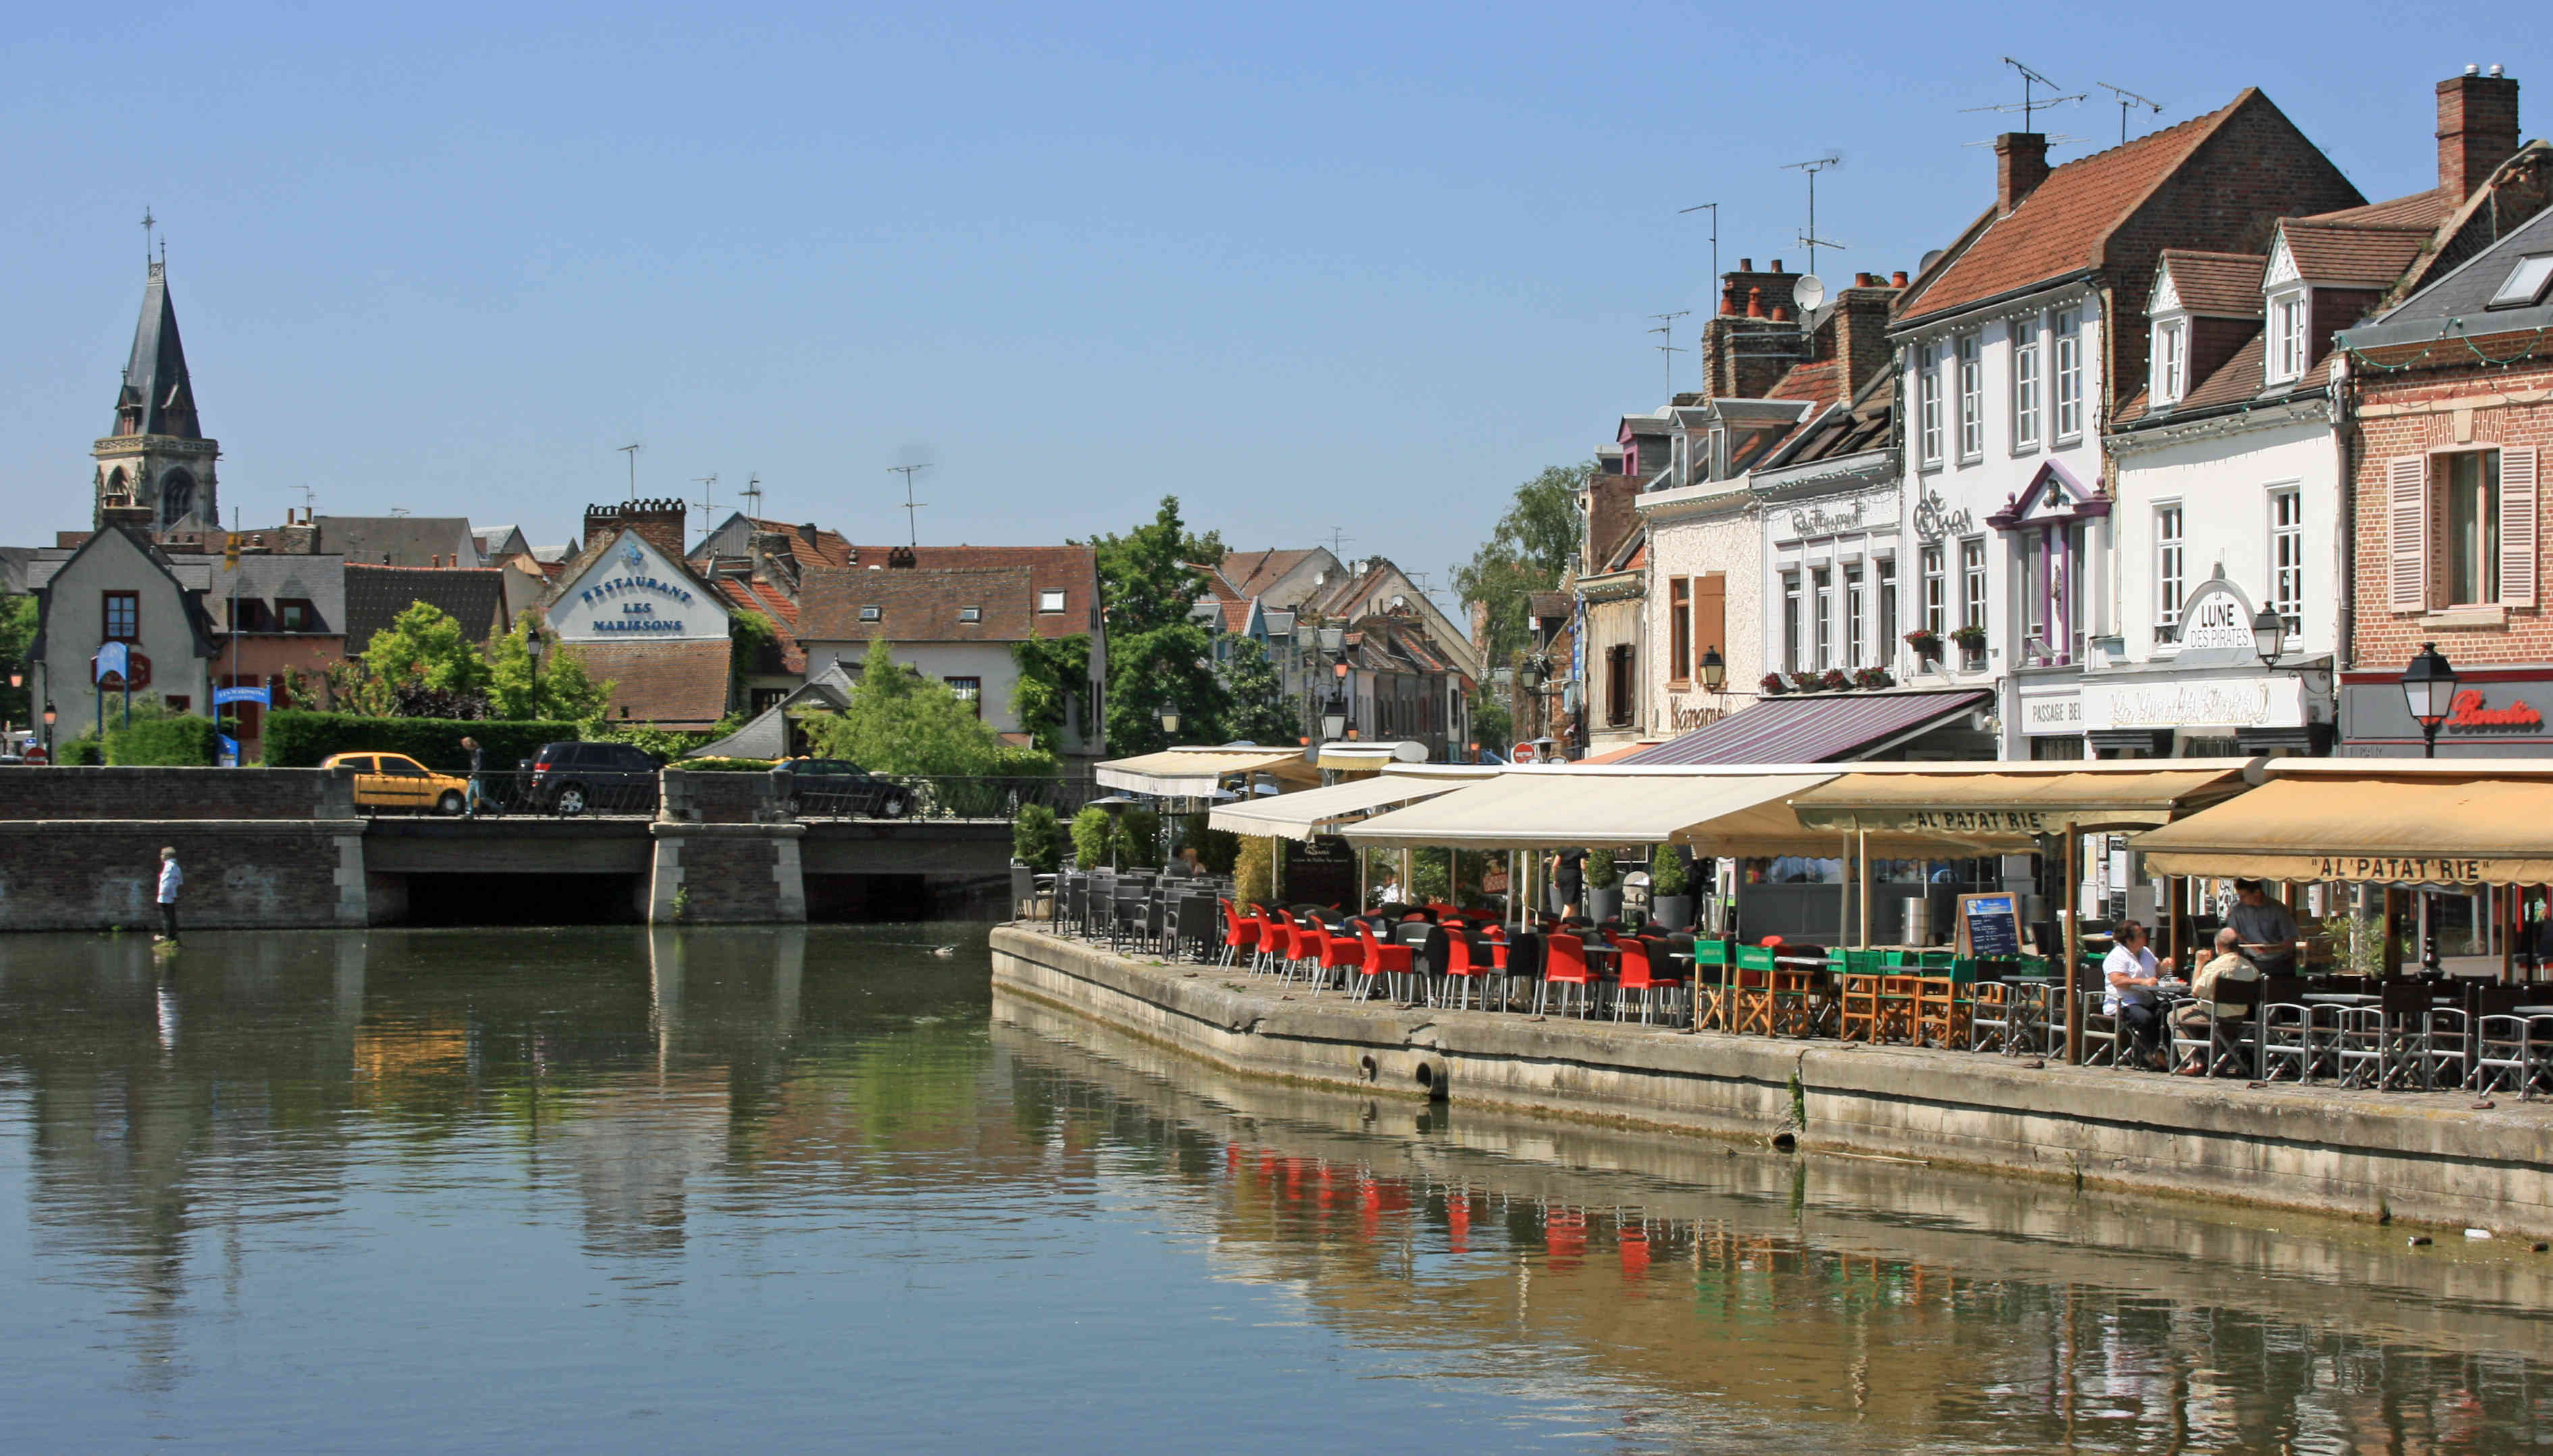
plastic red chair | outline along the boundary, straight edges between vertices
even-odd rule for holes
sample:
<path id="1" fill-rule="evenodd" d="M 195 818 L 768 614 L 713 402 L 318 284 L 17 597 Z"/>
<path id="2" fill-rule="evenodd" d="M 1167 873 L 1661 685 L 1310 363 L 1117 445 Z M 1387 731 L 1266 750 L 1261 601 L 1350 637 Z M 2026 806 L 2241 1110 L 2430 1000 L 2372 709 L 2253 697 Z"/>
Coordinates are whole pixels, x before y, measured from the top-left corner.
<path id="1" fill-rule="evenodd" d="M 1469 1007 L 1474 987 L 1481 977 L 1473 962 L 1473 944 L 1468 930 L 1458 924 L 1447 929 L 1447 961 L 1442 969 L 1443 988 L 1435 998 L 1438 1004 L 1444 1004 L 1446 992 L 1454 993 L 1456 1006 Z"/>
<path id="2" fill-rule="evenodd" d="M 1626 1012 L 1628 997 L 1636 991 L 1641 998 L 1640 1019 L 1643 1024 L 1649 1023 L 1656 1008 L 1656 998 L 1660 991 L 1672 993 L 1686 985 L 1680 977 L 1655 971 L 1650 960 L 1648 943 L 1622 936 L 1614 941 L 1618 954 L 1619 975 L 1613 1009 L 1615 1021 L 1620 1021 Z"/>
<path id="3" fill-rule="evenodd" d="M 1369 922 L 1357 921 L 1356 926 L 1364 957 L 1358 968 L 1363 977 L 1362 993 L 1371 997 L 1376 978 L 1386 978 L 1387 989 L 1394 1001 L 1406 999 L 1399 988 L 1399 981 L 1412 975 L 1413 963 L 1412 947 L 1386 943 L 1376 938 Z"/>
<path id="4" fill-rule="evenodd" d="M 1261 927 L 1257 919 L 1245 919 L 1229 898 L 1218 898 L 1218 903 L 1227 922 L 1227 930 L 1220 964 L 1227 967 L 1236 966 L 1246 948 L 1254 961 L 1261 938 Z"/>
<path id="5" fill-rule="evenodd" d="M 1535 1000 L 1535 1014 L 1543 1014 L 1552 989 L 1559 988 L 1562 1013 L 1566 1015 L 1570 989 L 1576 988 L 1580 1014 L 1586 1014 L 1593 978 L 1585 957 L 1583 941 L 1578 936 L 1555 933 L 1545 938 L 1543 974 L 1537 988 Z"/>

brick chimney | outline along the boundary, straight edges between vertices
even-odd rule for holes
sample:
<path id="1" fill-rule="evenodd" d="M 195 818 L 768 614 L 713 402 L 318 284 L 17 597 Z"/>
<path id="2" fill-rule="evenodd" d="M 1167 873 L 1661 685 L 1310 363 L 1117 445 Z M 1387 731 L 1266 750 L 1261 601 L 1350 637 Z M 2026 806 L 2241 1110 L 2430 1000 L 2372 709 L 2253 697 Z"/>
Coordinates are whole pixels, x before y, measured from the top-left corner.
<path id="1" fill-rule="evenodd" d="M 2515 154 L 2519 146 L 2518 81 L 2500 74 L 2497 64 L 2488 75 L 2471 66 L 2465 74 L 2440 81 L 2437 86 L 2438 184 L 2459 202 L 2471 196 L 2499 164 Z"/>
<path id="2" fill-rule="evenodd" d="M 1839 365 L 1841 399 L 1847 403 L 1888 364 L 1892 354 L 1885 335 L 1892 312 L 1903 285 L 1884 282 L 1878 274 L 1858 273 L 1854 285 L 1838 291 L 1832 312 L 1833 354 Z"/>
<path id="3" fill-rule="evenodd" d="M 2047 159 L 2047 136 L 2035 133 L 2006 133 L 1996 138 L 1998 216 L 2009 216 L 2046 178 L 2050 171 Z"/>
<path id="4" fill-rule="evenodd" d="M 637 500 L 611 505 L 588 505 L 585 518 L 585 539 L 590 542 L 617 530 L 631 530 L 670 559 L 680 561 L 684 556 L 688 503 L 679 499 L 663 500 Z"/>

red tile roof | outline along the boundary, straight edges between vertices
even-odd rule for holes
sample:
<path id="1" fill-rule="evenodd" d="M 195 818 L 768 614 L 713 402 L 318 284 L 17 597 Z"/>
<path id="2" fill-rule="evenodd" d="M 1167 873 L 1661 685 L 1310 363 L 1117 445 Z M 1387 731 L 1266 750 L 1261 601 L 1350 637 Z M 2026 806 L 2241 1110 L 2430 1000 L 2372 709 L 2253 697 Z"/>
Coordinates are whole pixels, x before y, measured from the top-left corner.
<path id="1" fill-rule="evenodd" d="M 1316 548 L 1297 550 L 1266 550 L 1258 552 L 1232 552 L 1227 554 L 1222 565 L 1222 571 L 1235 589 L 1246 596 L 1263 595 L 1278 581 L 1314 554 Z"/>
<path id="2" fill-rule="evenodd" d="M 2167 269 L 2181 308 L 2192 315 L 2259 319 L 2264 311 L 2262 285 L 2267 260 L 2261 256 L 2164 248 L 2158 257 L 2161 268 Z"/>
<path id="3" fill-rule="evenodd" d="M 629 721 L 671 729 L 695 730 L 710 727 L 724 716 L 729 682 L 730 643 L 722 640 L 638 643 L 580 643 L 572 646 L 592 679 L 611 682 L 606 716 L 619 722 L 625 705 Z"/>
<path id="4" fill-rule="evenodd" d="M 2265 333 L 2255 332 L 2233 355 L 2174 407 L 2176 413 L 2238 402 L 2261 394 L 2265 389 Z M 2309 368 L 2304 377 L 2310 383 L 2316 377 Z"/>
<path id="5" fill-rule="evenodd" d="M 845 568 L 849 563 L 851 549 L 843 536 L 833 531 L 820 528 L 811 531 L 809 525 L 750 518 L 746 518 L 756 531 L 777 534 L 785 538 L 787 553 L 802 566 Z"/>
<path id="6" fill-rule="evenodd" d="M 1064 608 L 1059 612 L 1036 611 L 1037 595 L 1031 595 L 1026 602 L 1033 615 L 1033 636 L 1054 638 L 1097 631 L 1100 619 L 1095 550 L 1088 546 L 1067 545 L 1029 547 L 921 547 L 912 549 L 916 570 L 993 571 L 1018 569 L 1027 571 L 1034 592 L 1064 591 Z M 849 548 L 849 569 L 863 572 L 874 566 L 888 571 L 889 553 L 906 549 L 856 545 Z"/>
<path id="7" fill-rule="evenodd" d="M 1837 361 L 1797 364 L 1771 388 L 1766 397 L 1775 399 L 1804 400 L 1820 406 L 1836 402 L 1840 396 L 1840 374 Z"/>
<path id="8" fill-rule="evenodd" d="M 2440 187 L 2382 202 L 2313 215 L 2306 221 L 2349 225 L 2407 226 L 2432 230 L 2456 208 L 2458 198 L 2446 188 Z"/>
<path id="9" fill-rule="evenodd" d="M 2280 228 L 2301 278 L 2313 285 L 2386 289 L 2400 278 L 2434 235 L 2434 227 L 2336 224 L 2320 220 L 2288 220 Z"/>
<path id="10" fill-rule="evenodd" d="M 807 665 L 804 649 L 794 634 L 799 611 L 796 604 L 768 582 L 722 576 L 715 581 L 722 596 L 738 609 L 758 613 L 772 623 L 780 650 L 780 672 L 804 675 Z"/>
<path id="11" fill-rule="evenodd" d="M 864 641 L 878 638 L 905 643 L 1026 641 L 1039 635 L 1032 573 L 1025 568 L 986 571 L 915 568 L 872 571 L 809 571 L 801 584 L 799 636 L 807 641 Z M 978 619 L 969 623 L 960 618 L 967 607 L 978 610 Z M 867 608 L 877 609 L 874 621 L 863 615 Z"/>
<path id="12" fill-rule="evenodd" d="M 1902 322 L 1955 309 L 2098 265 L 2111 233 L 2228 118 L 2261 93 L 2249 87 L 2225 107 L 2109 150 L 2054 168 L 2009 216 L 1989 219 L 1965 250 L 1945 260 L 1930 279 L 1921 279 L 1899 307 Z"/>

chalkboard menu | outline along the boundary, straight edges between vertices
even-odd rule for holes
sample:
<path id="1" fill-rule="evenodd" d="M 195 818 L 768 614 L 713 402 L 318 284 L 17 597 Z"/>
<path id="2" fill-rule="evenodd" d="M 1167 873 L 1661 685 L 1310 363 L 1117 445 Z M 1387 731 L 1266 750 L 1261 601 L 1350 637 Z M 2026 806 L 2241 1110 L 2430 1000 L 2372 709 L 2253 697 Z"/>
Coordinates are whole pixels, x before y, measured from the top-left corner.
<path id="1" fill-rule="evenodd" d="M 2010 893 L 1960 895 L 1958 905 L 1957 952 L 1962 955 L 1977 957 L 2017 957 L 2022 953 L 2018 898 Z"/>
<path id="2" fill-rule="evenodd" d="M 1355 856 L 1345 840 L 1337 836 L 1318 836 L 1309 842 L 1277 841 L 1285 855 L 1280 896 L 1286 904 L 1318 904 L 1357 909 L 1358 885 Z"/>

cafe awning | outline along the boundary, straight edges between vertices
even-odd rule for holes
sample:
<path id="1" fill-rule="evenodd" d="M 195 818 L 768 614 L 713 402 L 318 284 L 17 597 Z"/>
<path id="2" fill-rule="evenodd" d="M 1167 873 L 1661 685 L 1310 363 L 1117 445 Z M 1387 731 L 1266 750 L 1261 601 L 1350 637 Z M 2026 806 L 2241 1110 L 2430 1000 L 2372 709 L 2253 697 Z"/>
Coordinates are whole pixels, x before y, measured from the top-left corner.
<path id="1" fill-rule="evenodd" d="M 1300 749 L 1182 747 L 1100 763 L 1093 772 L 1101 786 L 1163 797 L 1208 797 L 1226 777 L 1267 773 L 1298 786 L 1317 782 L 1317 772 L 1304 760 Z"/>
<path id="2" fill-rule="evenodd" d="M 1217 806 L 1209 812 L 1209 828 L 1237 834 L 1306 841 L 1387 808 L 1393 808 L 1460 789 L 1495 774 L 1495 769 L 1463 771 L 1450 768 L 1427 774 L 1390 773 L 1282 795 Z"/>
<path id="3" fill-rule="evenodd" d="M 2280 760 L 2269 765 L 2270 781 L 2237 800 L 2142 835 L 2135 843 L 2150 869 L 2161 874 L 2298 882 L 2457 884 L 2553 884 L 2553 772 L 2537 760 L 2502 764 L 2470 760 L 2370 768 L 2375 761 L 2325 760 L 2312 763 Z"/>
<path id="4" fill-rule="evenodd" d="M 1720 720 L 1615 761 L 1628 766 L 1769 764 L 1798 765 L 1850 760 L 1876 753 L 1949 723 L 1991 702 L 1991 691 L 1965 688 L 1944 690 L 1909 690 L 1767 697 Z"/>
<path id="5" fill-rule="evenodd" d="M 1830 778 L 1824 773 L 1627 774 L 1576 769 L 1514 771 L 1345 828 L 1351 843 L 1377 847 L 1450 847 L 1468 849 L 1553 849 L 1688 842 L 1709 853 L 1790 853 L 1802 837 L 1783 800 Z M 1750 850 L 1721 846 L 1712 835 L 1759 837 L 1768 847 Z M 1819 837 L 1819 846 L 1832 848 L 1832 837 Z"/>
<path id="6" fill-rule="evenodd" d="M 1393 763 L 1424 763 L 1429 755 L 1425 744 L 1412 741 L 1391 741 L 1372 742 L 1330 741 L 1318 748 L 1317 767 L 1322 770 L 1355 773 L 1375 773 Z"/>
<path id="7" fill-rule="evenodd" d="M 1949 851 L 2027 853 L 2044 837 L 2077 831 L 2124 830 L 2164 825 L 2244 791 L 2249 760 L 2191 760 L 2163 765 L 2136 763 L 2037 767 L 2017 764 L 1979 765 L 1976 771 L 1851 772 L 1793 796 L 1789 805 L 1805 828 L 1869 833 L 1875 846 L 1906 854 L 1927 847 Z"/>

